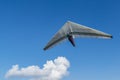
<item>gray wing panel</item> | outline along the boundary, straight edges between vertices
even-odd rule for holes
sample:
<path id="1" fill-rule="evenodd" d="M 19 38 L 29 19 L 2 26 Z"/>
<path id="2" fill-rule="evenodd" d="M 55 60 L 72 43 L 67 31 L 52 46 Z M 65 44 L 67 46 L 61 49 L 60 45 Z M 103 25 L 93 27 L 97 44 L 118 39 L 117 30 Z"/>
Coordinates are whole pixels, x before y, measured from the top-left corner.
<path id="1" fill-rule="evenodd" d="M 62 28 L 58 31 L 48 43 L 45 47 L 44 50 L 46 50 L 58 44 L 67 38 L 67 36 L 66 36 L 69 31 L 68 23 L 65 23 Z"/>
<path id="2" fill-rule="evenodd" d="M 93 38 L 91 37 L 96 38 L 112 38 L 112 36 L 110 35 L 101 34 L 95 33 L 85 33 L 81 32 L 83 33 L 79 32 L 71 32 L 70 34 L 74 35 L 76 37 L 88 37 Z"/>
<path id="3" fill-rule="evenodd" d="M 53 47 L 54 46 L 58 44 L 64 40 L 65 40 L 66 37 L 64 36 L 56 40 L 52 41 L 51 41 L 45 46 L 44 50 L 46 50 Z"/>
<path id="4" fill-rule="evenodd" d="M 76 37 L 80 36 L 81 37 L 90 37 L 103 38 L 112 38 L 112 36 L 111 35 L 98 30 L 96 30 L 92 28 L 87 27 L 73 22 L 69 22 L 70 26 L 71 26 L 72 30 L 71 34 L 75 36 Z"/>

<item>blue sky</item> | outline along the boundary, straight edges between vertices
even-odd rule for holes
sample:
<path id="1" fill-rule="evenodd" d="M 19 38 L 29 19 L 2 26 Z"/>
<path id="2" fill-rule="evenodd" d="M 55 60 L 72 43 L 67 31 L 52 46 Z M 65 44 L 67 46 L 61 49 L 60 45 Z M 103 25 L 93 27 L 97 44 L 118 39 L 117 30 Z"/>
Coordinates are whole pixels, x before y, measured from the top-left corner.
<path id="1" fill-rule="evenodd" d="M 59 56 L 67 57 L 65 58 L 70 61 L 70 66 L 68 70 L 70 74 L 62 79 L 63 80 L 116 80 L 120 80 L 120 26 L 120 14 L 120 4 L 119 6 L 120 1 L 118 0 L 63 0 L 0 0 L 0 55 L 0 79 L 2 80 L 6 80 L 5 77 L 6 72 L 14 65 L 18 64 L 21 67 L 26 67 L 32 65 L 37 65 L 41 67 L 45 64 L 47 60 L 53 60 Z M 97 39 L 79 38 L 75 39 L 76 44 L 76 48 L 72 47 L 70 43 L 69 42 L 65 42 L 47 51 L 43 51 L 43 48 L 46 44 L 51 38 L 61 27 L 68 20 L 81 24 L 94 28 L 113 35 L 113 39 L 109 40 L 103 39 Z"/>

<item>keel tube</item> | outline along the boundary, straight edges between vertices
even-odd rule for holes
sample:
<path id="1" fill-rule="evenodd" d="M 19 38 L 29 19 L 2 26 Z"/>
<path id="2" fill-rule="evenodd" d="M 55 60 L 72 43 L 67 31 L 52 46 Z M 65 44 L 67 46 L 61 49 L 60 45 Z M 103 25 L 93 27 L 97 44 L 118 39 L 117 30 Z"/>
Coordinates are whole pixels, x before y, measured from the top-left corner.
<path id="1" fill-rule="evenodd" d="M 70 35 L 68 35 L 68 39 L 75 48 L 75 45 L 73 37 Z"/>

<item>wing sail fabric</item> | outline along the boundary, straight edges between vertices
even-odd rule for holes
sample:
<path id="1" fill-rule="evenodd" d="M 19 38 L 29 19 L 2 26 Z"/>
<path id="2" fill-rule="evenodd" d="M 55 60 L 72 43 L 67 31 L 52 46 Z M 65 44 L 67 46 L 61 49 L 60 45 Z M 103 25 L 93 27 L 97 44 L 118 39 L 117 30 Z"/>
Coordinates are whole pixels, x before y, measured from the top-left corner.
<path id="1" fill-rule="evenodd" d="M 73 36 L 74 37 L 79 37 L 77 36 L 82 37 L 89 37 L 104 38 L 111 38 L 113 37 L 109 34 L 105 33 L 101 31 L 96 30 L 85 26 L 83 25 L 78 24 L 70 21 L 66 22 L 63 26 L 53 37 L 44 48 L 44 50 L 46 50 L 54 46 L 67 39 L 67 36 L 68 34 Z"/>
<path id="2" fill-rule="evenodd" d="M 58 31 L 48 43 L 45 47 L 44 50 L 46 50 L 56 45 L 65 40 L 67 36 L 66 37 L 67 33 L 65 32 L 69 32 L 67 25 L 69 24 L 65 23 L 62 28 Z"/>
<path id="3" fill-rule="evenodd" d="M 113 37 L 109 34 L 105 33 L 101 31 L 96 30 L 82 25 L 72 22 L 69 21 L 70 26 L 71 24 L 72 30 L 71 34 L 74 35 L 76 36 L 74 37 L 79 37 L 77 36 L 84 37 L 90 37 L 103 38 L 111 38 Z"/>

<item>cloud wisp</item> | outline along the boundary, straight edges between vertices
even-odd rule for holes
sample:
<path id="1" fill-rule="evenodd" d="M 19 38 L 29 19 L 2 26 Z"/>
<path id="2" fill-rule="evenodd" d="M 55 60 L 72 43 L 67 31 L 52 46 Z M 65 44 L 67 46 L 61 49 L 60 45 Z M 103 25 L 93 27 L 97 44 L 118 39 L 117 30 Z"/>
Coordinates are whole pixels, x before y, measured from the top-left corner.
<path id="1" fill-rule="evenodd" d="M 23 68 L 22 67 L 20 70 L 19 65 L 13 65 L 11 69 L 9 69 L 5 76 L 5 78 L 28 78 L 30 80 L 59 80 L 68 74 L 68 71 L 67 71 L 70 65 L 69 61 L 64 57 L 60 57 L 56 58 L 56 59 L 52 61 L 52 60 L 47 61 L 46 64 L 43 65 L 43 68 L 41 68 L 38 66 L 32 65 L 34 66 L 30 66 Z"/>

